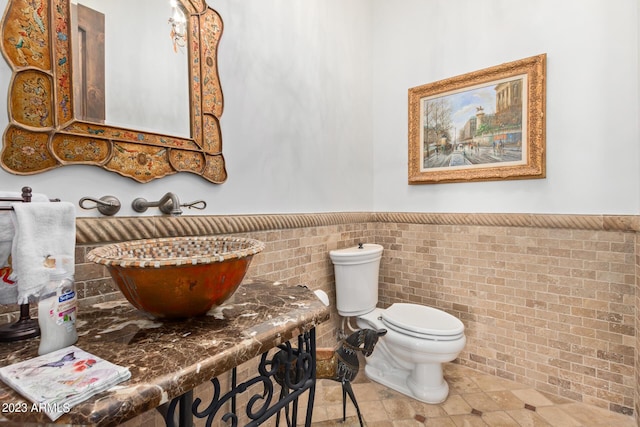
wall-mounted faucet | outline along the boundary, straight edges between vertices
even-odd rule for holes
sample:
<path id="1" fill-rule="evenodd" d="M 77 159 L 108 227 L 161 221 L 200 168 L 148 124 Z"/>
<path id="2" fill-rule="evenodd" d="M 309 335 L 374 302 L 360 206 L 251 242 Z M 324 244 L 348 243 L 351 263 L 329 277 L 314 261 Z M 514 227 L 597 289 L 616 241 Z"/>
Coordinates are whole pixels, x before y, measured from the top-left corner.
<path id="1" fill-rule="evenodd" d="M 150 207 L 158 207 L 162 213 L 169 214 L 175 216 L 180 215 L 182 212 L 178 198 L 174 193 L 168 192 L 158 201 L 154 202 L 150 202 L 143 198 L 137 198 L 133 200 L 132 205 L 133 210 L 140 213 L 145 212 Z"/>
<path id="2" fill-rule="evenodd" d="M 154 202 L 150 202 L 143 198 L 137 198 L 132 201 L 132 209 L 137 212 L 143 213 L 150 207 L 158 207 L 162 213 L 177 216 L 182 214 L 181 207 L 185 207 L 199 209 L 201 210 L 206 208 L 206 202 L 202 200 L 196 201 L 190 203 L 180 204 L 179 200 L 176 194 L 168 192 L 158 201 Z"/>

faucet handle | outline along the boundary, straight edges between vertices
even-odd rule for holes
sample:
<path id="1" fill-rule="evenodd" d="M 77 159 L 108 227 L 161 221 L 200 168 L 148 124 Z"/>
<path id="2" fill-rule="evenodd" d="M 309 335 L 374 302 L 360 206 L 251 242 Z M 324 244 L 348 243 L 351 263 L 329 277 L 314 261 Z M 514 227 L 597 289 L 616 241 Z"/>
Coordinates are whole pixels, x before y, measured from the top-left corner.
<path id="1" fill-rule="evenodd" d="M 200 210 L 204 210 L 207 206 L 207 203 L 203 200 L 199 200 L 187 203 L 186 203 L 179 205 L 182 207 L 186 207 L 190 209 L 192 208 Z"/>
<path id="2" fill-rule="evenodd" d="M 104 215 L 111 216 L 117 213 L 120 209 L 121 205 L 119 200 L 114 196 L 107 195 L 97 199 L 89 197 L 82 197 L 79 201 L 79 206 L 84 209 L 95 209 L 97 208 L 100 213 Z M 85 202 L 92 202 L 96 205 L 90 206 Z"/>

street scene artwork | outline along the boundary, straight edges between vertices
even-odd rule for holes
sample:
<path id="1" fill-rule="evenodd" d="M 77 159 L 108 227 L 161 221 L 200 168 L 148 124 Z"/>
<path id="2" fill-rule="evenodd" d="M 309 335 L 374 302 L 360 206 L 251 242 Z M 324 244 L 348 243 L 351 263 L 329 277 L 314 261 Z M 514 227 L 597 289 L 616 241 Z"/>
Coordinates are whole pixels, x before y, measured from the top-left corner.
<path id="1" fill-rule="evenodd" d="M 408 117 L 409 127 L 408 184 L 429 184 L 453 182 L 545 178 L 546 172 L 545 110 L 546 106 L 546 53 L 414 87 L 409 89 Z"/>
<path id="2" fill-rule="evenodd" d="M 426 98 L 422 100 L 422 168 L 463 168 L 481 166 L 492 163 L 511 164 L 521 163 L 523 159 L 523 89 L 525 76 L 514 79 L 497 82 L 450 94 Z"/>

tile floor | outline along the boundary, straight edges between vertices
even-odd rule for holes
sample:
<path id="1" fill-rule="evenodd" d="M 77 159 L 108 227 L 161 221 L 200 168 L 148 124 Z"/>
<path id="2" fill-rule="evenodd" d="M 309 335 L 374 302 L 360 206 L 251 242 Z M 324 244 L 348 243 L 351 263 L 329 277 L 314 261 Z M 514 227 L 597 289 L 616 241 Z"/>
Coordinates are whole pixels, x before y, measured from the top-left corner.
<path id="1" fill-rule="evenodd" d="M 468 427 L 482 426 L 501 427 L 549 426 L 560 427 L 637 427 L 634 418 L 615 413 L 599 408 L 548 395 L 523 385 L 481 373 L 457 364 L 446 364 L 445 376 L 450 386 L 450 395 L 444 403 L 436 405 L 422 403 L 368 380 L 362 371 L 353 383 L 353 388 L 367 427 L 403 427 L 407 426 Z M 348 400 L 347 409 L 347 423 L 342 423 L 342 394 L 340 384 L 329 380 L 319 380 L 317 387 L 314 409 L 313 422 L 314 427 L 359 427 L 354 406 Z"/>

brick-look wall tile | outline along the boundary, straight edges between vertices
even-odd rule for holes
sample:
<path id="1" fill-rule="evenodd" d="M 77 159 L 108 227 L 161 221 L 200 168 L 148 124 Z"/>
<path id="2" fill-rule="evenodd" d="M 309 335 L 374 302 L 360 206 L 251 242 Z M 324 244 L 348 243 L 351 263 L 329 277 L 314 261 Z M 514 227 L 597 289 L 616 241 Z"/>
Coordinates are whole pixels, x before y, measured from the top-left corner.
<path id="1" fill-rule="evenodd" d="M 640 277 L 640 239 L 636 238 L 635 249 L 635 257 L 634 261 L 636 282 L 635 293 L 635 323 L 636 327 L 635 336 L 635 369 L 633 377 L 633 384 L 635 387 L 635 393 L 634 398 L 635 406 L 634 406 L 636 418 L 636 424 L 640 427 L 640 356 L 640 287 L 639 289 L 640 281 L 636 278 Z"/>
<path id="2" fill-rule="evenodd" d="M 384 224 L 390 229 L 382 262 L 381 300 L 386 304 L 410 300 L 440 308 L 460 318 L 465 323 L 468 342 L 458 361 L 477 369 L 522 382 L 556 394 L 626 413 L 633 412 L 637 393 L 636 386 L 628 381 L 629 368 L 633 368 L 637 350 L 635 272 L 635 237 L 633 233 L 580 230 L 563 230 L 539 228 L 393 224 Z"/>

